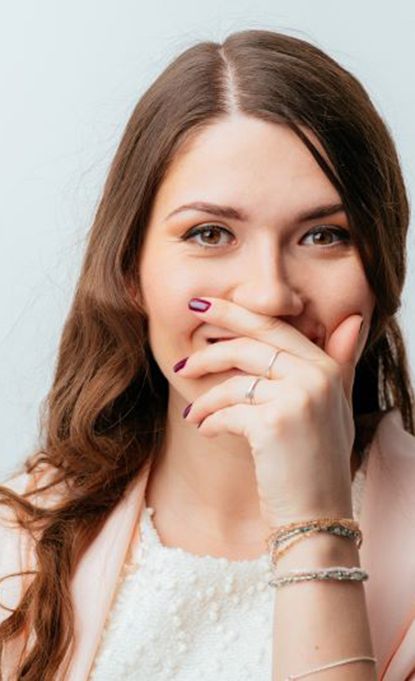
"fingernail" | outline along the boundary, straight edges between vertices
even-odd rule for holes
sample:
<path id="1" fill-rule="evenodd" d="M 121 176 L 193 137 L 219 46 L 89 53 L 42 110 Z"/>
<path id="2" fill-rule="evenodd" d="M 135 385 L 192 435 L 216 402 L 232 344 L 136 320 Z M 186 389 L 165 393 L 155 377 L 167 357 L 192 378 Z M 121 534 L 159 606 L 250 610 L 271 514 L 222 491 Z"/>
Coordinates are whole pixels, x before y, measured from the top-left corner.
<path id="1" fill-rule="evenodd" d="M 184 419 L 185 418 L 186 418 L 191 408 L 192 404 L 193 403 L 189 403 L 185 408 L 182 415 Z"/>
<path id="2" fill-rule="evenodd" d="M 173 371 L 176 372 L 185 367 L 188 357 L 187 357 L 177 362 L 173 367 Z"/>
<path id="3" fill-rule="evenodd" d="M 208 310 L 211 305 L 211 303 L 203 299 L 199 298 L 193 298 L 189 301 L 188 306 L 191 310 L 195 310 L 201 312 Z"/>

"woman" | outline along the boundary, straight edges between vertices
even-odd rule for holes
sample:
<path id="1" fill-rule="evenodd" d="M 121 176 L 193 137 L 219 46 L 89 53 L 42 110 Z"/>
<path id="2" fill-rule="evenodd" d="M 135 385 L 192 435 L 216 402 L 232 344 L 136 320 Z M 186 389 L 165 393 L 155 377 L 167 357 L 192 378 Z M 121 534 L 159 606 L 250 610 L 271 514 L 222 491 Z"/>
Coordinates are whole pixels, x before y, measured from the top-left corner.
<path id="1" fill-rule="evenodd" d="M 405 279 L 408 203 L 397 154 L 389 132 L 359 82 L 323 52 L 304 41 L 269 31 L 251 30 L 232 34 L 221 44 L 206 41 L 189 48 L 172 63 L 141 98 L 128 123 L 111 168 L 89 238 L 79 282 L 63 332 L 54 382 L 48 398 L 42 446 L 2 488 L 2 672 L 7 680 L 160 679 L 303 678 L 401 681 L 415 678 L 414 517 L 415 452 L 413 398 L 406 353 L 396 316 Z"/>

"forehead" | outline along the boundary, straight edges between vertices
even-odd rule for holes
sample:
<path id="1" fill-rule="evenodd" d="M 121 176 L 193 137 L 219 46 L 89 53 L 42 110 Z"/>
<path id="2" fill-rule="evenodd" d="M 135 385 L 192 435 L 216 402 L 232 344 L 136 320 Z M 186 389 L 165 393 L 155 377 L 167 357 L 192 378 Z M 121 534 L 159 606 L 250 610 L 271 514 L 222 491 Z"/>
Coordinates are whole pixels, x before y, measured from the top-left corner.
<path id="1" fill-rule="evenodd" d="M 177 152 L 157 193 L 154 205 L 155 212 L 162 208 L 164 213 L 175 208 L 178 204 L 198 200 L 232 202 L 249 207 L 267 205 L 272 202 L 281 204 L 282 198 L 287 209 L 298 209 L 305 201 L 308 205 L 312 199 L 318 202 L 340 199 L 339 195 L 304 143 L 288 126 L 265 121 L 243 115 L 235 115 L 216 122 L 205 129 L 190 137 Z M 303 127 L 303 131 L 330 165 L 325 151 L 312 131 Z"/>

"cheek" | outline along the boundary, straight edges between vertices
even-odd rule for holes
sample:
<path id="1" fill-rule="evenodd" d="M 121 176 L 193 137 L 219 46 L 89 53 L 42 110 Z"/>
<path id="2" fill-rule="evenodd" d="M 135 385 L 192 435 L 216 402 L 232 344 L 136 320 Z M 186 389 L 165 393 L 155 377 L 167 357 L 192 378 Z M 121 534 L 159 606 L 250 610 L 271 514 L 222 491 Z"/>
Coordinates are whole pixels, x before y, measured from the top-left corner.
<path id="1" fill-rule="evenodd" d="M 352 306 L 365 308 L 370 301 L 372 297 L 369 287 L 365 278 L 360 276 L 354 277 L 348 276 L 342 277 L 338 276 L 329 286 L 322 287 L 320 295 L 314 299 L 322 301 L 328 306 L 333 309 L 337 308 L 339 309 L 344 308 L 348 309 Z"/>
<path id="2" fill-rule="evenodd" d="M 368 326 L 375 306 L 375 297 L 369 285 L 364 271 L 359 261 L 348 262 L 348 267 L 345 266 L 342 272 L 337 272 L 335 277 L 329 282 L 325 281 L 315 282 L 310 295 L 318 308 L 318 317 L 330 333 L 346 316 L 356 313 L 363 315 L 366 327 Z"/>
<path id="3" fill-rule="evenodd" d="M 148 328 L 150 345 L 155 356 L 159 353 L 165 353 L 173 342 L 176 334 L 179 333 L 184 323 L 184 300 L 183 296 L 179 297 L 175 293 L 172 287 L 160 285 L 156 280 L 146 290 L 146 301 L 148 313 Z"/>
<path id="4" fill-rule="evenodd" d="M 169 261 L 160 244 L 154 243 L 148 243 L 140 264 L 140 276 L 141 288 L 145 306 L 148 313 L 149 319 L 152 324 L 161 323 L 170 316 L 175 314 L 177 307 L 181 302 L 180 296 L 181 280 L 181 273 L 179 268 L 174 266 L 174 262 Z"/>
<path id="5" fill-rule="evenodd" d="M 141 271 L 141 286 L 144 302 L 148 316 L 148 322 L 149 342 L 156 360 L 163 364 L 162 357 L 167 357 L 170 363 L 178 359 L 177 354 L 189 352 L 189 337 L 200 322 L 187 307 L 190 298 L 201 294 L 188 271 L 184 273 L 182 268 L 173 266 L 172 263 L 163 265 L 158 257 L 157 262 L 157 268 L 153 266 L 150 261 L 144 262 Z"/>

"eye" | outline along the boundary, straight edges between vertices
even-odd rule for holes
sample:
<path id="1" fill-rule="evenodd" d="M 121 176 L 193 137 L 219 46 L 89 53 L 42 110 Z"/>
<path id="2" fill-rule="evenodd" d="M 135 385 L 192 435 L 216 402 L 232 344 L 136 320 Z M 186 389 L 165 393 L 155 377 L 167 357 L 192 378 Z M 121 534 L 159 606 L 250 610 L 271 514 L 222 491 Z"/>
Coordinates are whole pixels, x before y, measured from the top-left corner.
<path id="1" fill-rule="evenodd" d="M 181 238 L 184 242 L 196 236 L 204 234 L 209 234 L 209 243 L 199 243 L 200 247 L 207 249 L 211 249 L 217 247 L 218 238 L 216 238 L 222 234 L 225 234 L 233 238 L 233 234 L 228 230 L 218 225 L 204 225 L 204 226 L 193 228 L 183 236 Z M 219 242 L 219 246 L 226 245 Z"/>
<path id="2" fill-rule="evenodd" d="M 313 240 L 313 245 L 319 245 L 325 248 L 332 248 L 332 247 L 346 244 L 351 241 L 351 235 L 349 231 L 340 227 L 318 226 L 307 233 L 305 238 L 310 236 Z M 209 241 L 204 243 L 197 242 L 204 249 L 213 249 L 218 248 L 226 244 L 220 241 L 219 237 L 224 234 L 233 239 L 234 235 L 228 230 L 218 225 L 211 224 L 193 228 L 180 238 L 185 242 L 195 237 L 208 234 Z M 337 237 L 337 241 L 332 241 L 329 243 L 324 243 L 321 239 L 316 242 L 313 238 L 317 235 L 325 234 L 333 237 Z"/>
<path id="3" fill-rule="evenodd" d="M 317 244 L 314 240 L 314 244 L 318 245 L 322 245 L 324 247 L 330 247 L 342 244 L 349 243 L 351 240 L 351 235 L 349 231 L 345 229 L 338 227 L 319 226 L 309 231 L 306 236 L 314 238 L 318 233 L 319 235 L 323 234 L 337 237 L 340 240 L 336 242 L 331 241 L 331 243 L 323 243 L 318 239 Z"/>

